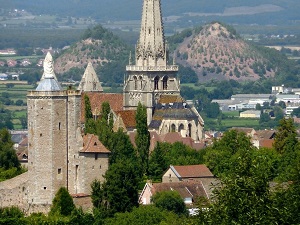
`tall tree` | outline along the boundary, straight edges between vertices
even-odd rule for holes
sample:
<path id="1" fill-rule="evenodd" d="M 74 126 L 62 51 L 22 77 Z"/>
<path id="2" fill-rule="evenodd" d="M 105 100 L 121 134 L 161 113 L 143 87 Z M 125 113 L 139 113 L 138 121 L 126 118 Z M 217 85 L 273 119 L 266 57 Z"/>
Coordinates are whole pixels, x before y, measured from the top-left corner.
<path id="1" fill-rule="evenodd" d="M 113 122 L 113 117 L 111 111 L 110 106 L 108 102 L 103 102 L 102 105 L 101 115 L 100 119 L 97 120 L 96 127 L 96 132 L 98 136 L 100 141 L 108 148 L 110 149 L 110 147 L 112 136 L 113 130 L 112 132 Z"/>
<path id="2" fill-rule="evenodd" d="M 280 120 L 278 129 L 277 130 L 274 142 L 274 146 L 275 150 L 281 154 L 282 154 L 289 149 L 293 149 L 298 142 L 296 136 L 297 136 L 295 127 L 291 118 L 287 119 L 283 118 L 284 119 Z"/>
<path id="3" fill-rule="evenodd" d="M 147 114 L 146 107 L 144 106 L 139 102 L 137 109 L 136 118 L 135 116 L 136 122 L 137 134 L 135 138 L 135 142 L 137 147 L 137 151 L 140 158 L 142 167 L 144 172 L 148 173 L 148 166 L 149 154 L 150 138 L 150 134 L 148 130 L 147 121 Z"/>
<path id="4" fill-rule="evenodd" d="M 85 111 L 85 133 L 95 134 L 96 130 L 96 129 L 95 120 L 94 122 L 92 111 L 90 102 L 89 98 L 85 93 L 84 97 Z"/>
<path id="5" fill-rule="evenodd" d="M 55 215 L 70 216 L 73 210 L 75 210 L 75 206 L 73 200 L 68 191 L 65 187 L 61 187 L 56 194 L 53 200 L 50 212 L 50 215 Z"/>
<path id="6" fill-rule="evenodd" d="M 139 172 L 136 170 L 136 166 L 131 160 L 127 159 L 123 159 L 111 165 L 104 176 L 106 180 L 103 185 L 104 197 L 107 204 L 107 209 L 110 213 L 112 215 L 117 212 L 122 212 L 131 211 L 133 208 L 138 206 L 138 194 L 140 178 Z"/>

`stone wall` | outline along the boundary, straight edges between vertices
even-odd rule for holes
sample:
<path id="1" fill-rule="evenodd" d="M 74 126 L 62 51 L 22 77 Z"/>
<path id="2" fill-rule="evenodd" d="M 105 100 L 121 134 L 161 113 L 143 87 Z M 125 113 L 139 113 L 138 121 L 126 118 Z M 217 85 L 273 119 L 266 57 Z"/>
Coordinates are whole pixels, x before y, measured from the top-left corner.
<path id="1" fill-rule="evenodd" d="M 28 196 L 28 172 L 26 172 L 16 177 L 6 181 L 0 182 L 0 207 L 6 207 L 17 206 L 22 210 L 25 212 L 28 210 L 27 198 Z"/>

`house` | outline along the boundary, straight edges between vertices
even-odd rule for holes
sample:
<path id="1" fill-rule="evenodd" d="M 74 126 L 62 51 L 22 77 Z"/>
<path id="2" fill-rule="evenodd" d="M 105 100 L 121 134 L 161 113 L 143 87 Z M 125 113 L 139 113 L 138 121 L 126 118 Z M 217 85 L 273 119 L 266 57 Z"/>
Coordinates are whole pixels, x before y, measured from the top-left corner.
<path id="1" fill-rule="evenodd" d="M 191 182 L 185 182 L 163 183 L 157 183 L 147 182 L 144 187 L 139 197 L 139 203 L 145 205 L 151 204 L 151 200 L 152 196 L 159 192 L 166 191 L 177 191 L 184 201 L 185 205 L 191 205 L 195 202 L 198 197 L 202 197 L 209 198 L 209 196 L 204 187 L 202 182 L 200 181 L 195 181 Z"/>
<path id="2" fill-rule="evenodd" d="M 15 60 L 10 59 L 6 61 L 8 62 L 7 63 L 8 67 L 15 67 L 17 65 L 17 61 Z"/>
<path id="3" fill-rule="evenodd" d="M 214 176 L 208 168 L 203 164 L 199 164 L 201 165 L 197 165 L 177 166 L 173 166 L 171 165 L 170 167 L 165 173 L 162 178 L 162 182 L 165 183 L 176 182 L 194 180 L 199 180 L 207 178 L 214 178 Z"/>
<path id="4" fill-rule="evenodd" d="M 240 113 L 240 118 L 260 118 L 261 112 L 260 110 L 247 110 L 245 111 Z"/>
<path id="5" fill-rule="evenodd" d="M 246 134 L 248 136 L 252 138 L 255 134 L 256 133 L 255 129 L 251 128 L 243 127 L 233 127 L 230 129 L 235 130 L 238 132 L 242 132 Z"/>
<path id="6" fill-rule="evenodd" d="M 276 132 L 273 130 L 258 130 L 251 139 L 251 141 L 255 147 L 259 148 L 258 149 L 263 147 L 266 148 L 272 148 L 273 146 L 275 136 Z"/>

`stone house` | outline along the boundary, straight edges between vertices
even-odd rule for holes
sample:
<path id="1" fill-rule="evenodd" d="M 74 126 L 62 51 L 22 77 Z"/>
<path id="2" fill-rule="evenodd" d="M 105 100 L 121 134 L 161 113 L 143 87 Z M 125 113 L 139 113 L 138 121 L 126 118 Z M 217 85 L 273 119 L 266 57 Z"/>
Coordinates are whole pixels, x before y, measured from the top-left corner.
<path id="1" fill-rule="evenodd" d="M 155 183 L 147 182 L 144 187 L 139 197 L 139 203 L 144 205 L 148 205 L 152 203 L 151 200 L 152 196 L 159 192 L 166 191 L 177 191 L 182 198 L 185 204 L 187 205 L 191 205 L 196 201 L 198 197 L 202 197 L 209 198 L 209 197 L 201 181 L 195 181 L 191 182 L 185 182 L 163 183 Z"/>

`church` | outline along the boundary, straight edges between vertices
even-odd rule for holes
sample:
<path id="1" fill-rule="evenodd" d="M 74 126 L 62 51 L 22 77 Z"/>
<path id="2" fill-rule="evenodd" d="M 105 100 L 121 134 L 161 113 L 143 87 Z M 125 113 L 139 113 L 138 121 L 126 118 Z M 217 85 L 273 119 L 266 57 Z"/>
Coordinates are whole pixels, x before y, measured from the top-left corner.
<path id="1" fill-rule="evenodd" d="M 97 75 L 91 63 L 88 64 L 77 90 L 72 89 L 64 90 L 59 83 L 54 72 L 52 55 L 48 53 L 44 61 L 44 73 L 36 89 L 28 92 L 27 96 L 28 116 L 28 172 L 7 182 L 0 188 L 1 198 L 2 207 L 17 205 L 27 213 L 36 212 L 47 212 L 58 189 L 63 186 L 67 188 L 72 196 L 88 196 L 90 192 L 90 185 L 95 178 L 103 182 L 103 177 L 109 166 L 108 162 L 110 151 L 99 141 L 97 136 L 90 134 L 84 134 L 84 94 L 89 97 L 93 115 L 97 118 L 101 113 L 101 106 L 103 102 L 109 102 L 114 120 L 114 131 L 121 127 L 126 133 L 135 132 L 135 112 L 140 101 L 146 107 L 149 131 L 158 135 L 164 135 L 177 132 L 183 138 L 189 138 L 196 142 L 203 140 L 204 121 L 193 105 L 189 105 L 180 95 L 180 81 L 177 75 L 178 67 L 174 62 L 169 64 L 169 51 L 165 39 L 161 11 L 161 5 L 160 0 L 144 0 L 141 24 L 140 34 L 135 51 L 134 61 L 130 58 L 126 70 L 127 75 L 124 80 L 123 94 L 109 93 L 104 93 Z M 6 196 L 1 193 L 8 193 Z"/>

